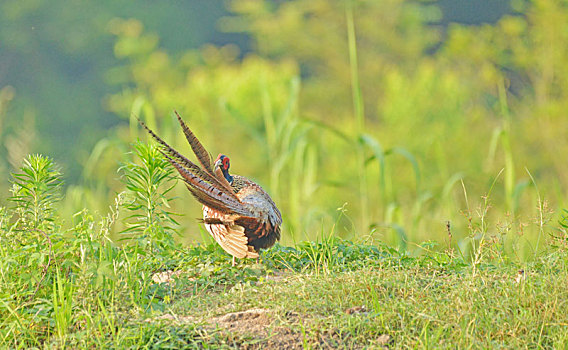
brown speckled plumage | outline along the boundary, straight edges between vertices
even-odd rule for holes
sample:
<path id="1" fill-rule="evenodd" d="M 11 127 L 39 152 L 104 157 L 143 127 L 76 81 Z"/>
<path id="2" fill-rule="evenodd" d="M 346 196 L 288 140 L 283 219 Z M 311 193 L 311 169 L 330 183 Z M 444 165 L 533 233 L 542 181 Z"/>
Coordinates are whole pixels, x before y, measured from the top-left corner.
<path id="1" fill-rule="evenodd" d="M 176 114 L 187 139 L 201 166 L 196 165 L 171 147 L 140 121 L 140 123 L 161 146 L 161 151 L 171 164 L 177 169 L 191 194 L 203 205 L 203 221 L 207 230 L 221 247 L 235 258 L 258 258 L 260 249 L 268 248 L 275 244 L 280 238 L 282 219 L 280 212 L 270 197 L 259 185 L 244 177 L 236 175 L 230 175 L 228 171 L 230 166 L 229 158 L 220 154 L 214 164 L 209 154 L 176 112 Z"/>

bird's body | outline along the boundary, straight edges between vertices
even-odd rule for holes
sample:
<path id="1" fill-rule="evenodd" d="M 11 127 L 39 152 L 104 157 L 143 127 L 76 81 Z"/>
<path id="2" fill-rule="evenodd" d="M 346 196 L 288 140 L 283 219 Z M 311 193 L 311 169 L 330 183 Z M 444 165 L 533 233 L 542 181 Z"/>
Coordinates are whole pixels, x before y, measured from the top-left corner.
<path id="1" fill-rule="evenodd" d="M 280 213 L 272 200 L 266 192 L 258 185 L 245 177 L 234 175 L 231 185 L 233 188 L 237 197 L 246 205 L 250 208 L 253 214 L 250 219 L 239 217 L 234 218 L 234 214 L 221 212 L 205 205 L 203 207 L 203 212 L 205 227 L 213 236 L 218 243 L 225 236 L 227 227 L 224 225 L 214 224 L 217 222 L 236 222 L 238 226 L 243 227 L 248 245 L 255 249 L 246 252 L 246 257 L 253 258 L 258 257 L 257 252 L 261 249 L 270 248 L 280 237 L 280 230 L 281 218 Z M 229 252 L 234 256 L 239 258 L 243 258 L 242 253 L 232 252 L 225 248 L 225 250 Z M 272 229 L 276 226 L 277 230 Z"/>
<path id="2" fill-rule="evenodd" d="M 235 258 L 258 258 L 260 249 L 267 249 L 276 243 L 280 238 L 282 219 L 280 212 L 270 197 L 259 185 L 244 177 L 229 174 L 230 160 L 224 155 L 220 154 L 214 164 L 209 154 L 182 120 L 180 116 L 176 114 L 187 139 L 201 166 L 196 165 L 171 147 L 144 124 L 139 122 L 162 147 L 162 153 L 181 175 L 189 191 L 203 206 L 203 221 L 207 230 L 221 247 L 230 254 Z"/>

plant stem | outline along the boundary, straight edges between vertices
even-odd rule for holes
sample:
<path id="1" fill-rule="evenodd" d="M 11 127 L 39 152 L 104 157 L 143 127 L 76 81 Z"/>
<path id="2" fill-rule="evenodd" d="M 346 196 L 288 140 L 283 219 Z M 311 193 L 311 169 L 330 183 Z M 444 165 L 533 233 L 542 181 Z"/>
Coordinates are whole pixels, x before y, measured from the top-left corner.
<path id="1" fill-rule="evenodd" d="M 353 17 L 352 3 L 348 0 L 346 3 L 346 16 L 350 66 L 351 74 L 351 82 L 354 113 L 356 121 L 357 156 L 359 179 L 359 194 L 361 210 L 361 228 L 365 231 L 368 227 L 369 217 L 368 208 L 368 193 L 366 173 L 364 146 L 359 140 L 363 134 L 364 128 L 364 108 L 359 80 L 358 72 L 357 55 L 356 38 Z"/>

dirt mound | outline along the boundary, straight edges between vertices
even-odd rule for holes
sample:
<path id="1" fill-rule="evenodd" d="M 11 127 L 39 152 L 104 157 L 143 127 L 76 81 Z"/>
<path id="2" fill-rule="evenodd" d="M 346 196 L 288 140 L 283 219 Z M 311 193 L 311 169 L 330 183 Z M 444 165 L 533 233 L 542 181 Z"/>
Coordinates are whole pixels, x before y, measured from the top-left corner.
<path id="1" fill-rule="evenodd" d="M 243 344 L 243 348 L 256 348 L 287 349 L 301 349 L 303 342 L 302 335 L 288 328 L 276 325 L 279 323 L 272 311 L 267 309 L 256 308 L 244 311 L 230 313 L 210 319 L 208 323 L 230 333 L 244 335 L 250 335 L 262 342 L 252 345 L 247 345 Z M 297 321 L 297 314 L 289 313 L 284 321 Z"/>
<path id="2" fill-rule="evenodd" d="M 304 338 L 301 332 L 295 330 L 289 326 L 301 321 L 298 314 L 290 312 L 282 316 L 278 317 L 272 310 L 257 308 L 247 310 L 229 313 L 204 320 L 195 317 L 170 314 L 166 314 L 150 319 L 146 319 L 146 322 L 150 322 L 169 321 L 176 324 L 199 323 L 205 323 L 204 329 L 210 332 L 220 332 L 234 336 L 240 336 L 252 340 L 252 342 L 245 341 L 238 347 L 244 349 L 303 349 Z"/>

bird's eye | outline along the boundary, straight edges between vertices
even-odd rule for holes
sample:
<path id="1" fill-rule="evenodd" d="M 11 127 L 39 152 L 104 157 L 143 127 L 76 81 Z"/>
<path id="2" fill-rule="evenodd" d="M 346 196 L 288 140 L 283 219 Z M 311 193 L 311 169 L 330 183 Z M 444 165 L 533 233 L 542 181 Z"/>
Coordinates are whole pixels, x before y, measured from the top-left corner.
<path id="1" fill-rule="evenodd" d="M 225 169 L 228 169 L 230 165 L 230 163 L 229 158 L 225 157 L 223 160 L 223 164 Z"/>

